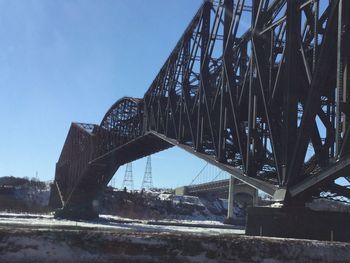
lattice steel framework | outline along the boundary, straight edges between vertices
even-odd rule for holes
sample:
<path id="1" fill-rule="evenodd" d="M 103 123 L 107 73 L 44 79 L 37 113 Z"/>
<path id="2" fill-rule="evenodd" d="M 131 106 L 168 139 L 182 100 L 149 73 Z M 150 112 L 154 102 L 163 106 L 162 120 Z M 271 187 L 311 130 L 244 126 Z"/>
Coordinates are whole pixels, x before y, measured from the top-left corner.
<path id="1" fill-rule="evenodd" d="M 250 7 L 244 5 L 250 1 L 229 1 L 205 2 L 185 32 L 146 94 L 145 99 L 148 129 L 164 135 L 192 148 L 197 152 L 212 156 L 218 162 L 240 169 L 245 177 L 253 178 L 263 182 L 263 186 L 250 180 L 244 180 L 269 192 L 274 192 L 277 185 L 279 196 L 284 200 L 287 188 L 294 188 L 290 195 L 294 197 L 306 189 L 296 187 L 333 164 L 349 152 L 349 91 L 347 66 L 349 61 L 349 1 L 287 1 L 279 0 L 271 1 L 255 0 Z M 333 176 L 325 176 L 330 181 L 326 184 L 322 183 L 322 187 L 332 186 L 335 173 L 331 172 Z M 248 29 L 247 20 L 252 20 Z"/>
<path id="2" fill-rule="evenodd" d="M 130 111 L 110 111 L 98 129 L 103 138 L 102 150 L 96 151 L 100 154 L 125 143 L 152 137 L 159 150 L 177 145 L 230 173 L 237 178 L 268 193 L 288 205 L 302 203 L 325 192 L 350 197 L 349 189 L 333 182 L 337 177 L 350 177 L 350 131 L 349 74 L 348 69 L 350 54 L 350 0 L 222 0 L 218 1 L 205 1 L 196 14 L 144 96 L 143 100 L 132 100 Z M 63 155 L 71 162 L 80 162 L 85 153 L 72 158 L 77 149 Z M 75 172 L 68 176 L 74 182 L 81 172 Z M 60 158 L 57 170 L 59 174 L 63 164 Z M 111 129 L 115 123 L 119 125 L 117 129 Z M 70 183 L 66 181 L 64 193 Z M 72 129 L 67 137 L 74 136 Z M 129 158 L 135 159 L 139 156 L 135 154 Z M 144 141 L 144 147 L 152 147 Z M 160 140 L 169 143 L 161 145 Z M 60 181 L 56 173 L 56 183 Z M 65 144 L 63 152 L 68 148 Z"/>
<path id="3" fill-rule="evenodd" d="M 151 161 L 151 156 L 148 156 L 144 175 L 142 182 L 141 189 L 149 190 L 153 188 L 152 168 Z"/>
<path id="4" fill-rule="evenodd" d="M 127 164 L 126 167 L 124 178 L 122 184 L 122 188 L 124 188 L 128 190 L 133 191 L 134 189 L 133 175 L 132 168 L 132 162 L 131 162 Z"/>

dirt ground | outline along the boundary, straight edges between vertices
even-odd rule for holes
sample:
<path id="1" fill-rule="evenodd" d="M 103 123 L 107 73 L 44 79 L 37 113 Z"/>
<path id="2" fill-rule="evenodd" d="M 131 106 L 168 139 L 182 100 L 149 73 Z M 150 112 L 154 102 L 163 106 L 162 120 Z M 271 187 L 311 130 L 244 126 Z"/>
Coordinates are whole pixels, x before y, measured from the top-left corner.
<path id="1" fill-rule="evenodd" d="M 207 262 L 263 262 L 267 263 L 288 262 L 349 262 L 350 254 L 350 243 L 330 242 L 254 237 L 249 237 L 242 235 L 227 234 L 213 235 L 195 233 L 146 232 L 138 231 L 77 229 L 68 228 L 56 229 L 14 228 L 10 226 L 6 227 L 2 226 L 0 230 L 0 262 L 72 262 L 76 263 L 83 262 Z"/>

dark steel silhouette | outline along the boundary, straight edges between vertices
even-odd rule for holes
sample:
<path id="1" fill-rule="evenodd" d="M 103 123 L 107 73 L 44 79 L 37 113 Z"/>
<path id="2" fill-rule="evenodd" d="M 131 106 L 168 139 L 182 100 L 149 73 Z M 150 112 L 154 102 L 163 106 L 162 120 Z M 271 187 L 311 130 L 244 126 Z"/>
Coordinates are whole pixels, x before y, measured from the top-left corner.
<path id="1" fill-rule="evenodd" d="M 184 149 L 232 174 L 236 178 L 269 194 L 286 205 L 302 204 L 327 193 L 332 197 L 341 196 L 350 198 L 350 189 L 334 183 L 337 178 L 350 176 L 350 86 L 349 62 L 350 54 L 350 0 L 252 0 L 224 0 L 220 1 L 205 1 L 196 14 L 142 99 L 122 98 L 107 113 L 100 125 L 81 124 L 73 123 L 69 132 L 56 168 L 56 175 L 50 203 L 67 211 L 75 211 L 76 207 L 91 209 L 91 203 L 104 188 L 120 165 L 175 145 Z"/>

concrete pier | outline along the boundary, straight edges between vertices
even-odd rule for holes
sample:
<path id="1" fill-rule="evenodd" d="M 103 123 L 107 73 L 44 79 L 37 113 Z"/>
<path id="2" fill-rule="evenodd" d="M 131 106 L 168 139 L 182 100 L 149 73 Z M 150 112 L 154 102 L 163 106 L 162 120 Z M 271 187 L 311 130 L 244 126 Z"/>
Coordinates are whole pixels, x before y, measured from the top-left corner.
<path id="1" fill-rule="evenodd" d="M 246 235 L 289 238 L 312 239 L 317 240 L 350 242 L 350 213 L 333 212 L 323 211 L 314 211 L 310 209 L 299 207 L 278 208 L 262 207 L 252 207 L 248 209 L 248 216 L 246 230 Z"/>
<path id="2" fill-rule="evenodd" d="M 229 186 L 228 203 L 228 209 L 227 218 L 228 220 L 232 220 L 233 218 L 233 211 L 234 205 L 233 207 L 234 201 L 234 190 L 235 184 L 234 186 L 235 180 L 232 176 L 231 176 L 229 180 Z"/>

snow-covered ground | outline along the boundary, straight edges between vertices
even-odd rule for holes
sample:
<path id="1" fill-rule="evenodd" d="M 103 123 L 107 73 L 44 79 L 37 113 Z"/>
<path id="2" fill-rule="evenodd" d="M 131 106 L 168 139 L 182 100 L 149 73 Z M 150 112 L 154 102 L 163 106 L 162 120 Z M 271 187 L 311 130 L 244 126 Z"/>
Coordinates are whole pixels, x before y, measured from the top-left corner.
<path id="1" fill-rule="evenodd" d="M 206 235 L 233 234 L 244 234 L 245 231 L 241 227 L 229 226 L 216 221 L 175 220 L 162 220 L 158 221 L 154 220 L 137 220 L 108 215 L 101 215 L 100 220 L 93 222 L 76 221 L 56 219 L 50 214 L 43 215 L 33 214 L 20 214 L 0 212 L 0 228 L 7 227 L 29 228 L 34 229 L 61 229 L 74 228 L 78 229 L 97 230 L 141 232 L 184 233 L 198 233 Z"/>
<path id="2" fill-rule="evenodd" d="M 69 263 L 92 262 L 106 263 L 111 262 L 223 262 L 251 263 L 314 262 L 349 262 L 350 254 L 350 244 L 345 243 L 275 238 L 249 237 L 242 235 L 244 231 L 239 229 L 221 228 L 216 227 L 227 227 L 220 223 L 211 221 L 165 220 L 160 221 L 150 220 L 137 220 L 107 215 L 102 215 L 98 222 L 78 222 L 66 220 L 55 220 L 51 214 L 42 215 L 36 214 L 18 214 L 2 212 L 0 216 L 0 263 L 12 262 L 65 262 Z M 204 223 L 204 228 L 196 226 Z"/>

